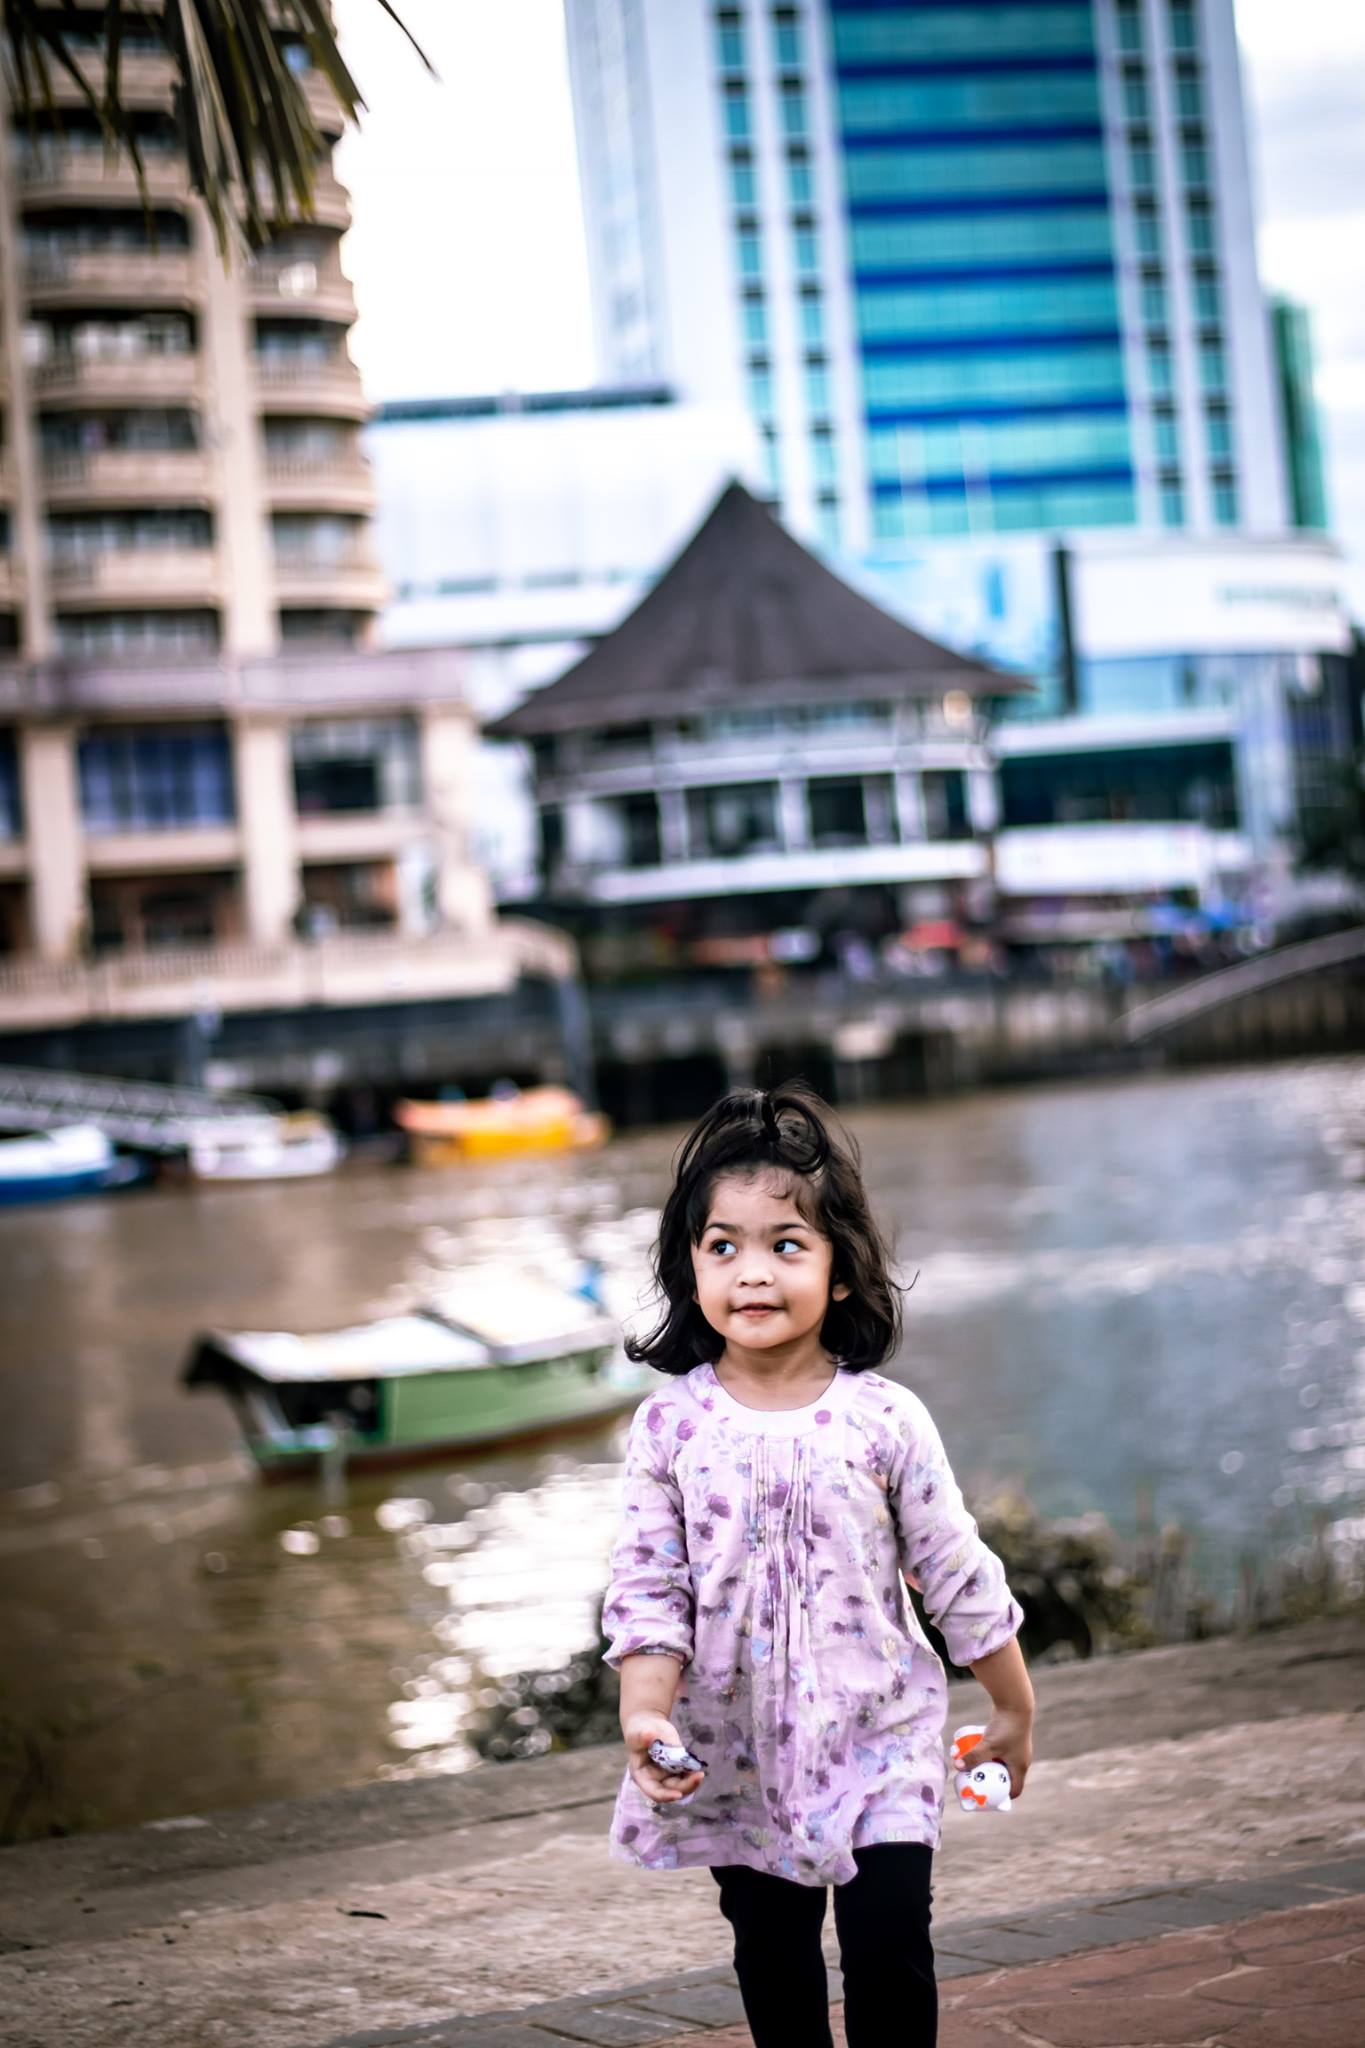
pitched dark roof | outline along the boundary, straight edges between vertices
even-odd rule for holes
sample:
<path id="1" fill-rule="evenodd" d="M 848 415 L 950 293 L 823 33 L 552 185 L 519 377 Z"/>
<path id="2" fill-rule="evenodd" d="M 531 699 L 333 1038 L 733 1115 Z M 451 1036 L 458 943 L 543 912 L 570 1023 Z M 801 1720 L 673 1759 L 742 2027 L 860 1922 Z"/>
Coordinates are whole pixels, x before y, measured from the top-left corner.
<path id="1" fill-rule="evenodd" d="M 840 699 L 935 696 L 951 689 L 994 697 L 1031 687 L 1022 679 L 921 636 L 851 588 L 802 547 L 738 482 L 731 482 L 678 556 L 629 615 L 564 674 L 489 727 L 495 735 L 523 737 L 636 722 L 708 708 L 836 701 Z"/>

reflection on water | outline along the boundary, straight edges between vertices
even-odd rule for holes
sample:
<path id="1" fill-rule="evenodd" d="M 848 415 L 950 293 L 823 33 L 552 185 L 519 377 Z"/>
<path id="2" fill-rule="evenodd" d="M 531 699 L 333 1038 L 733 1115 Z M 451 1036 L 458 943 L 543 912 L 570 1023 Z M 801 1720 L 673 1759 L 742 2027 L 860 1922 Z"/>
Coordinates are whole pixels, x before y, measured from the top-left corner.
<path id="1" fill-rule="evenodd" d="M 0 1718 L 37 1727 L 65 1820 L 98 1825 L 313 1791 L 372 1777 L 462 1770 L 517 1673 L 542 1670 L 553 1688 L 569 1658 L 591 1644 L 614 1516 L 623 1424 L 543 1447 L 352 1480 L 338 1501 L 310 1482 L 263 1489 L 249 1473 L 221 1401 L 182 1393 L 175 1379 L 190 1334 L 204 1325 L 319 1328 L 395 1308 L 471 1257 L 571 1278 L 586 1255 L 601 1261 L 615 1312 L 636 1312 L 673 1133 L 630 1136 L 589 1158 L 505 1165 L 467 1176 L 364 1168 L 309 1186 L 176 1190 L 0 1216 L 6 1427 L 0 1447 L 0 1556 L 12 1674 Z M 1226 1591 L 1244 1554 L 1266 1561 L 1292 1541 L 1306 1510 L 1325 1510 L 1340 1545 L 1365 1539 L 1365 1060 L 1053 1087 L 865 1113 L 855 1120 L 873 1190 L 914 1284 L 898 1372 L 929 1400 L 969 1497 L 1011 1480 L 1054 1516 L 1101 1508 L 1128 1532 L 1145 1482 L 1161 1516 L 1196 1528 L 1205 1582 Z"/>

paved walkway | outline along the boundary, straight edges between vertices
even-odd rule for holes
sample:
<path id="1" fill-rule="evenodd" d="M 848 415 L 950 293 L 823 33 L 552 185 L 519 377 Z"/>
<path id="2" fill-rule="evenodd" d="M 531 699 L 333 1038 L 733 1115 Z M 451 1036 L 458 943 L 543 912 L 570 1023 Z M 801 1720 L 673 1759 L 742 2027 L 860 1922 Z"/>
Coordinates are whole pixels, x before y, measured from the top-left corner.
<path id="1" fill-rule="evenodd" d="M 1247 1880 L 1088 1899 L 944 1931 L 935 1938 L 941 2009 L 940 2048 L 1189 2048 L 1354 2048 L 1365 2045 L 1365 1853 Z M 505 2014 L 489 2013 L 437 2026 L 336 2036 L 321 2048 L 556 2048 L 651 2048 L 689 2036 L 706 2048 L 750 2048 L 731 1971 L 696 1972 Z M 833 2005 L 835 2043 L 846 2048 L 839 2005 Z M 831 1972 L 831 1999 L 840 1996 L 837 1972 Z"/>

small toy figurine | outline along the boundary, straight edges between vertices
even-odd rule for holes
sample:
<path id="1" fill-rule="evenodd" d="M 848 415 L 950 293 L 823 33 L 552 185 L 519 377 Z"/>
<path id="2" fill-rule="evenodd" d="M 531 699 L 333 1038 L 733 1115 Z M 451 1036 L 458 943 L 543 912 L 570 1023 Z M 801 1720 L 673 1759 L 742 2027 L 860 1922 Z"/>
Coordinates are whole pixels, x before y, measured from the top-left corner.
<path id="1" fill-rule="evenodd" d="M 694 1771 L 706 1771 L 705 1762 L 691 1753 L 682 1745 L 674 1746 L 657 1739 L 649 1746 L 648 1757 L 667 1775 L 684 1775 Z"/>
<path id="2" fill-rule="evenodd" d="M 657 1740 L 650 1744 L 647 1754 L 650 1760 L 668 1776 L 682 1776 L 694 1771 L 705 1772 L 705 1763 L 682 1745 L 673 1746 Z M 650 1802 L 656 1815 L 665 1815 L 669 1810 L 669 1804 L 661 1802 Z M 688 1805 L 695 1796 L 695 1789 L 672 1803 L 677 1806 Z"/>
<path id="3" fill-rule="evenodd" d="M 1011 1807 L 1009 1768 L 998 1759 L 988 1759 L 952 1773 L 960 1809 L 966 1812 L 1008 1812 Z M 952 1758 L 954 1763 L 977 1746 L 986 1732 L 983 1725 L 961 1727 L 954 1731 L 952 1739 Z"/>

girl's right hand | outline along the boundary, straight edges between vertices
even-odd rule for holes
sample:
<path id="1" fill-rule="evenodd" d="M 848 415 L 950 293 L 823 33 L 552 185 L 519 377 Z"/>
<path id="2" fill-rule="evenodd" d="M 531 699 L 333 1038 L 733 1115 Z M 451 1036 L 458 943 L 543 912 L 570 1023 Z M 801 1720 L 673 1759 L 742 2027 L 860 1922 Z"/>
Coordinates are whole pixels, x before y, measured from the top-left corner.
<path id="1" fill-rule="evenodd" d="M 682 1776 L 666 1774 L 648 1756 L 649 1746 L 659 1740 L 671 1746 L 682 1746 L 682 1739 L 675 1727 L 666 1717 L 656 1712 L 637 1712 L 626 1721 L 622 1730 L 627 1750 L 629 1776 L 646 1799 L 657 1805 L 674 1802 L 694 1791 L 703 1781 L 704 1773 L 694 1771 Z"/>

